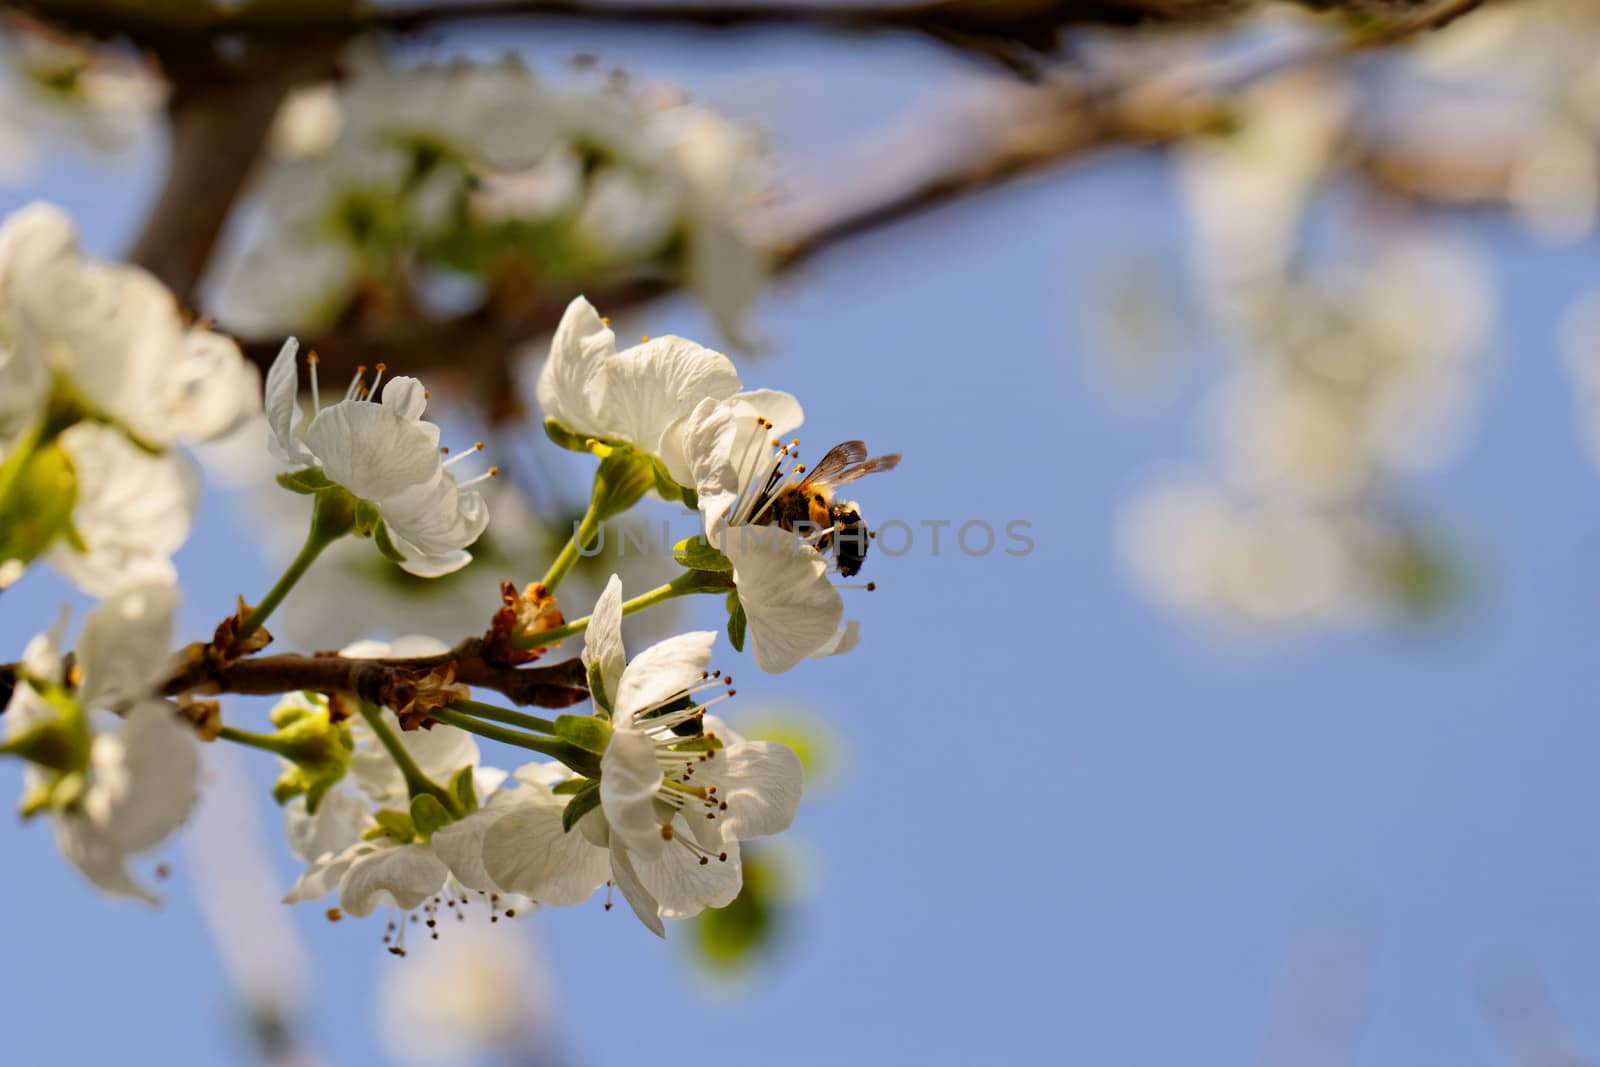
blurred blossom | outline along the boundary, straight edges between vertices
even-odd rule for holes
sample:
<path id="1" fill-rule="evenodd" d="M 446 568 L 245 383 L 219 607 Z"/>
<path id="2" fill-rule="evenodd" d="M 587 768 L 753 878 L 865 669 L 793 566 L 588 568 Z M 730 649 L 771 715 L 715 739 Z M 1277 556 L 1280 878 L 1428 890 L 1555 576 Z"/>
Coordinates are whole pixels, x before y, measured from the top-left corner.
<path id="1" fill-rule="evenodd" d="M 764 275 L 764 253 L 745 232 L 743 216 L 765 196 L 769 177 L 760 137 L 670 93 L 636 90 L 624 78 L 555 86 L 542 83 L 517 59 L 396 67 L 374 52 L 357 52 L 344 82 L 298 91 L 285 102 L 272 135 L 275 156 L 253 188 L 261 218 L 220 269 L 219 316 L 232 327 L 252 332 L 313 328 L 357 307 L 364 316 L 415 317 L 425 301 L 424 282 L 448 271 L 479 282 L 474 291 L 493 300 L 566 299 L 572 292 L 642 278 L 677 280 L 693 288 L 727 336 L 746 341 L 743 322 Z"/>
<path id="2" fill-rule="evenodd" d="M 331 85 L 320 85 L 293 90 L 281 107 L 270 132 L 269 148 L 277 156 L 290 158 L 318 156 L 333 150 L 343 121 L 337 93 Z"/>
<path id="3" fill-rule="evenodd" d="M 1476 394 L 1476 355 L 1487 338 L 1493 316 L 1493 291 L 1483 264 L 1473 247 L 1430 236 L 1390 240 L 1367 262 L 1336 262 L 1290 278 L 1278 299 L 1262 305 L 1255 348 L 1242 356 L 1235 376 L 1219 392 L 1214 411 L 1222 463 L 1232 482 L 1242 487 L 1328 502 L 1357 495 L 1382 475 L 1432 466 L 1450 454 L 1459 440 Z"/>
<path id="4" fill-rule="evenodd" d="M 404 960 L 385 970 L 376 993 L 378 1037 L 391 1059 L 411 1065 L 462 1064 L 495 1054 L 513 1062 L 538 1063 L 560 1062 L 550 1039 L 551 983 L 542 961 L 529 941 L 525 924 L 491 926 L 477 916 L 452 928 L 438 941 L 419 940 Z"/>
<path id="5" fill-rule="evenodd" d="M 1333 76 L 1312 72 L 1271 80 L 1244 93 L 1233 116 L 1237 127 L 1228 135 L 1201 140 L 1187 147 L 1180 158 L 1179 172 L 1195 235 L 1196 268 L 1209 287 L 1202 292 L 1217 301 L 1217 311 L 1227 317 L 1239 295 L 1275 287 L 1292 254 L 1306 206 L 1330 162 L 1350 106 L 1347 93 Z"/>
<path id="6" fill-rule="evenodd" d="M 1355 561 L 1339 526 L 1329 517 L 1312 510 L 1246 501 L 1200 479 L 1179 479 L 1138 495 L 1122 517 L 1119 548 L 1135 580 L 1152 599 L 1182 614 L 1244 627 L 1267 627 L 1293 622 L 1348 619 L 1357 613 L 1352 577 Z"/>
<path id="7" fill-rule="evenodd" d="M 1514 210 L 1536 235 L 1555 241 L 1573 241 L 1594 230 L 1600 205 L 1600 52 L 1593 44 L 1600 33 L 1600 5 L 1588 0 L 1525 0 L 1488 8 L 1418 40 L 1406 63 L 1415 78 L 1449 88 L 1473 101 L 1476 112 L 1504 109 L 1515 115 L 1505 195 Z M 1412 109 L 1408 128 L 1438 127 L 1435 109 Z M 1469 125 L 1448 125 L 1458 141 L 1469 142 L 1481 135 L 1476 122 Z"/>
<path id="8" fill-rule="evenodd" d="M 110 49 L 92 50 L 43 32 L 15 29 L 0 33 L 0 180 L 16 182 L 29 177 L 39 155 L 52 150 L 63 140 L 75 141 L 101 153 L 113 154 L 128 151 L 147 131 L 165 103 L 165 84 L 138 60 Z"/>

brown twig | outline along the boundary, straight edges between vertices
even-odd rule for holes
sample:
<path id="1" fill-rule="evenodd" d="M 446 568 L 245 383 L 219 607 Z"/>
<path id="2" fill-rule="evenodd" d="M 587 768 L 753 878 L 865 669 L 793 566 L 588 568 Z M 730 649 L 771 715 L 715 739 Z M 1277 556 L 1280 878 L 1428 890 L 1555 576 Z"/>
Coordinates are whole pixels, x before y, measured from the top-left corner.
<path id="1" fill-rule="evenodd" d="M 495 690 L 517 705 L 560 708 L 587 700 L 586 671 L 578 658 L 542 666 L 514 668 L 495 665 L 484 658 L 481 640 L 469 639 L 447 652 L 432 656 L 397 659 L 358 659 L 329 654 L 310 655 L 288 654 L 250 657 L 222 665 L 203 655 L 203 646 L 195 646 L 185 658 L 186 666 L 163 686 L 163 693 L 173 697 L 181 693 L 267 695 L 305 690 L 332 693 L 352 693 L 372 703 L 385 704 L 398 683 L 451 667 L 456 683 Z"/>

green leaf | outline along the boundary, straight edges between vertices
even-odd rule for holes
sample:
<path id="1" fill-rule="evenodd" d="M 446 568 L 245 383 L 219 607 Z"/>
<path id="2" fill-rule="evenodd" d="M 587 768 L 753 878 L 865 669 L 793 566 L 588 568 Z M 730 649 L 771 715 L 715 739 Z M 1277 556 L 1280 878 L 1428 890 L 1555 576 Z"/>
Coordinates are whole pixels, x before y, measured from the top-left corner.
<path id="1" fill-rule="evenodd" d="M 590 438 L 573 432 L 557 420 L 553 418 L 546 418 L 543 425 L 547 436 L 557 445 L 565 449 L 582 452 L 589 450 L 588 442 Z"/>
<path id="2" fill-rule="evenodd" d="M 417 831 L 423 835 L 429 835 L 450 824 L 452 820 L 450 814 L 438 798 L 430 794 L 420 794 L 412 799 L 410 806 L 411 820 Z"/>
<path id="3" fill-rule="evenodd" d="M 319 467 L 312 466 L 296 471 L 280 473 L 277 477 L 277 482 L 284 488 L 296 493 L 310 495 L 331 488 L 334 484 Z"/>
<path id="4" fill-rule="evenodd" d="M 747 617 L 738 596 L 737 590 L 732 590 L 727 595 L 726 604 L 729 615 L 727 627 L 727 631 L 730 642 L 736 651 L 743 651 L 746 637 L 747 625 Z"/>
<path id="5" fill-rule="evenodd" d="M 393 543 L 385 523 L 380 522 L 374 529 L 374 541 L 381 554 L 387 558 L 397 563 L 404 563 L 406 558 Z"/>
<path id="6" fill-rule="evenodd" d="M 625 445 L 619 445 L 612 449 L 601 461 L 596 471 L 592 494 L 592 507 L 598 519 L 602 521 L 628 510 L 649 490 L 655 486 L 655 477 L 652 459 Z"/>
<path id="7" fill-rule="evenodd" d="M 552 787 L 551 792 L 555 795 L 572 795 L 580 792 L 594 784 L 592 780 L 581 777 L 574 777 Z"/>
<path id="8" fill-rule="evenodd" d="M 474 783 L 473 766 L 467 765 L 458 770 L 450 781 L 449 790 L 456 799 L 465 813 L 475 812 L 479 806 Z"/>
<path id="9" fill-rule="evenodd" d="M 596 708 L 604 711 L 607 718 L 611 716 L 613 710 L 610 697 L 605 688 L 601 665 L 597 659 L 588 666 L 588 684 L 591 698 Z"/>
<path id="10" fill-rule="evenodd" d="M 595 716 L 560 715 L 553 721 L 557 736 L 581 749 L 598 755 L 604 753 L 611 737 L 612 727 L 604 720 Z"/>
<path id="11" fill-rule="evenodd" d="M 562 820 L 564 832 L 569 832 L 583 816 L 600 804 L 600 781 L 590 781 L 583 789 L 576 793 L 563 810 Z"/>
<path id="12" fill-rule="evenodd" d="M 674 559 L 681 565 L 690 569 L 717 573 L 732 574 L 733 564 L 727 557 L 700 535 L 695 535 L 679 541 L 674 547 Z"/>

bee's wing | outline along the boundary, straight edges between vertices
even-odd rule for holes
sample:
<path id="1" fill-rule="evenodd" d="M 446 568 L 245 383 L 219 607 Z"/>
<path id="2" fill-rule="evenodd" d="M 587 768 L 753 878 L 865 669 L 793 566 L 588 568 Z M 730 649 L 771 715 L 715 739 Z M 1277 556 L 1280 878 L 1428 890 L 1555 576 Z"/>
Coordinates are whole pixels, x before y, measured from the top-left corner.
<path id="1" fill-rule="evenodd" d="M 901 460 L 901 454 L 896 453 L 862 460 L 855 465 L 834 475 L 830 480 L 832 484 L 839 485 L 854 481 L 868 474 L 893 470 Z"/>
<path id="2" fill-rule="evenodd" d="M 845 442 L 835 446 L 813 467 L 807 473 L 802 483 L 827 482 L 835 480 L 851 465 L 863 462 L 868 455 L 865 443 L 859 440 Z"/>

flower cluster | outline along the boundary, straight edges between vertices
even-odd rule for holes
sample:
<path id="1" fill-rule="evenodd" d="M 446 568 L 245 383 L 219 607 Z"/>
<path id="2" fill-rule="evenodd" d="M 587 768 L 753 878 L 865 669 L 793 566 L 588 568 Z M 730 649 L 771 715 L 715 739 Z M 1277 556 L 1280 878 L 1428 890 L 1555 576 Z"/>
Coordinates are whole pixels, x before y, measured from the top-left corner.
<path id="1" fill-rule="evenodd" d="M 532 278 L 576 288 L 641 276 L 676 278 L 694 288 L 728 336 L 744 338 L 744 318 L 762 280 L 764 256 L 739 219 L 764 194 L 767 180 L 758 137 L 670 94 L 632 87 L 616 79 L 575 78 L 561 85 L 541 82 L 517 59 L 406 67 L 362 51 L 351 58 L 349 75 L 338 85 L 304 89 L 285 103 L 273 139 L 278 151 L 256 189 L 270 223 L 224 275 L 220 311 L 224 321 L 256 331 L 308 328 L 359 305 L 366 314 L 395 315 L 522 299 Z"/>
<path id="2" fill-rule="evenodd" d="M 832 487 L 893 466 L 899 456 L 868 459 L 862 442 L 840 444 L 809 471 L 797 458 L 801 404 L 786 392 L 745 389 L 729 357 L 679 337 L 660 337 L 620 351 L 607 324 L 581 296 L 568 307 L 537 386 L 551 440 L 597 460 L 589 511 L 542 577 L 501 578 L 470 632 L 453 644 L 425 637 L 354 641 L 337 654 L 259 656 L 273 639 L 264 625 L 333 544 L 364 537 L 410 575 L 432 580 L 470 566 L 489 511 L 476 486 L 497 469 L 458 481 L 456 466 L 483 446 L 451 452 L 426 414 L 428 393 L 416 379 L 360 368 L 339 395 L 324 395 L 316 357 L 288 339 L 261 381 L 230 340 L 184 322 L 170 294 L 144 272 L 83 259 L 60 212 L 35 206 L 0 226 L 0 372 L 7 387 L 0 419 L 0 533 L 15 570 L 44 553 L 105 598 L 89 612 L 74 652 L 63 651 L 64 623 L 35 639 L 9 673 L 0 755 L 26 761 L 23 815 L 49 818 L 63 854 L 105 892 L 155 902 L 129 862 L 161 846 L 189 815 L 200 791 L 202 743 L 237 744 L 271 753 L 281 766 L 272 797 L 285 808 L 287 840 L 306 866 L 285 896 L 289 903 L 335 897 L 334 918 L 398 909 L 384 940 L 400 956 L 413 921 L 437 936 L 443 919 L 485 910 L 493 923 L 617 890 L 649 930 L 732 903 L 742 890 L 741 844 L 786 830 L 797 816 L 804 778 L 800 757 L 783 743 L 745 738 L 718 715 L 736 690 L 712 660 L 717 631 L 680 632 L 628 657 L 622 620 L 676 597 L 711 592 L 726 609 L 728 641 L 769 673 L 849 650 L 860 637 L 834 576 L 854 576 L 867 552 L 859 504 L 834 500 Z M 248 417 L 285 490 L 310 500 L 309 531 L 300 552 L 264 596 L 221 620 L 211 638 L 173 649 L 176 588 L 168 556 L 186 534 L 197 481 L 173 445 L 219 437 Z M 651 494 L 698 509 L 701 533 L 676 545 L 669 581 L 626 599 L 615 573 L 584 616 L 563 581 L 597 526 Z M 220 697 L 232 692 L 279 694 L 267 731 L 244 728 Z M 540 756 L 509 771 L 485 764 L 483 740 Z M 588 709 L 544 718 L 523 708 L 568 708 L 588 700 Z M 161 479 L 182 485 L 185 507 L 173 509 Z M 581 635 L 581 654 L 553 663 Z M 498 693 L 515 707 L 478 699 Z"/>
<path id="3" fill-rule="evenodd" d="M 1250 629 L 1319 625 L 1430 608 L 1448 579 L 1441 552 L 1396 506 L 1389 487 L 1451 455 L 1471 414 L 1478 380 L 1477 356 L 1492 326 L 1493 294 L 1473 249 L 1420 228 L 1365 234 L 1357 223 L 1340 228 L 1349 238 L 1328 248 L 1312 247 L 1305 234 L 1350 111 L 1343 87 L 1318 74 L 1267 82 L 1247 96 L 1233 137 L 1189 150 L 1182 170 L 1195 221 L 1197 273 L 1217 337 L 1231 360 L 1203 413 L 1210 460 L 1203 469 L 1171 475 L 1135 495 L 1122 520 L 1122 548 L 1134 577 L 1160 604 L 1203 620 Z"/>
<path id="4" fill-rule="evenodd" d="M 199 493 L 194 470 L 172 446 L 217 438 L 259 408 L 259 377 L 232 341 L 201 326 L 187 324 L 172 295 L 154 277 L 138 268 L 89 260 L 80 253 L 71 220 L 51 205 L 35 204 L 12 215 L 0 226 L 0 537 L 0 557 L 13 581 L 27 564 L 43 555 L 85 591 L 103 595 L 131 585 L 174 578 L 170 556 L 186 540 Z"/>

